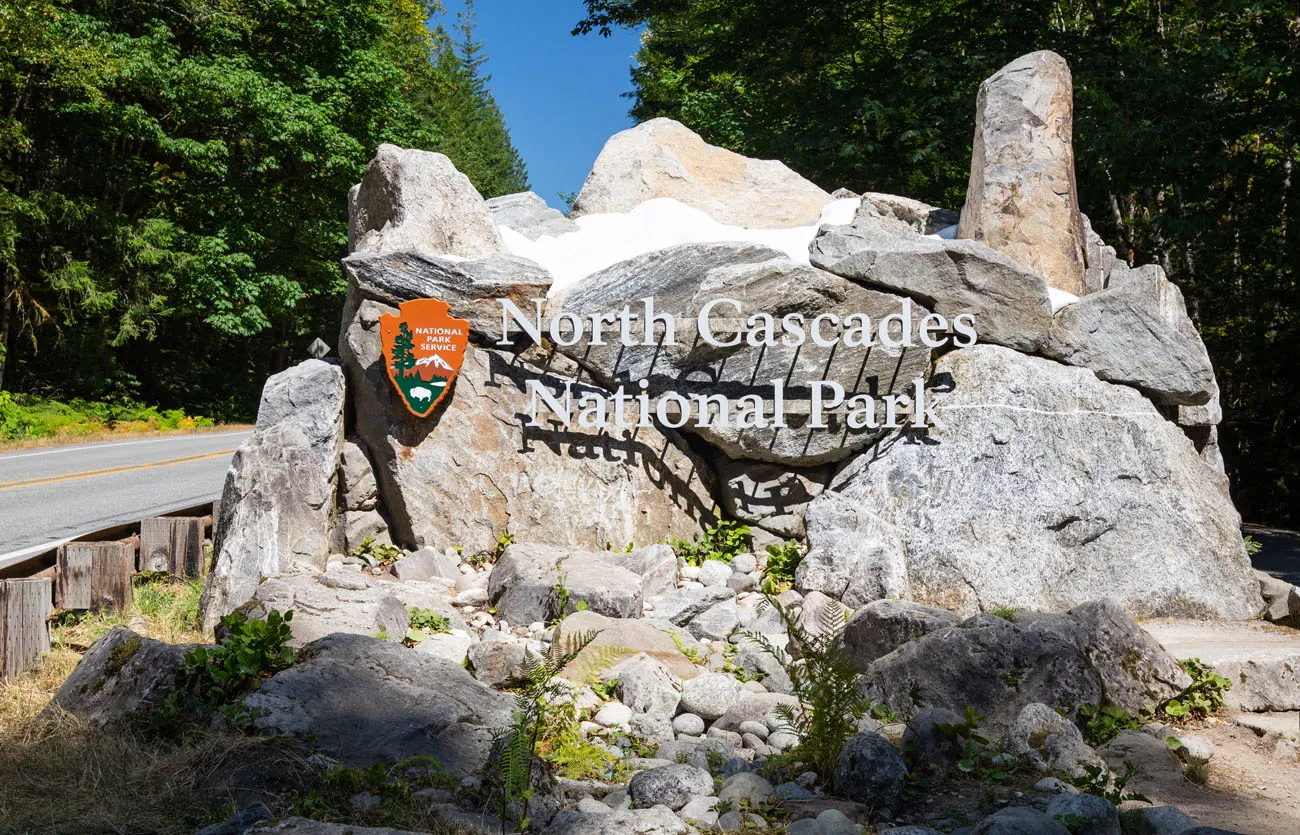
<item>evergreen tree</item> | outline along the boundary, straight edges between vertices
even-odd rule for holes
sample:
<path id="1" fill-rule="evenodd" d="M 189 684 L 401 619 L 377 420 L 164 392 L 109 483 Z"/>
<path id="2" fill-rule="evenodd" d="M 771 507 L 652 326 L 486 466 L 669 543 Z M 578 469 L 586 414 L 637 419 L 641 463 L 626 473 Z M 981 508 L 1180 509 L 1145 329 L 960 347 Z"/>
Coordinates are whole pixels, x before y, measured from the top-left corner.
<path id="1" fill-rule="evenodd" d="M 408 377 L 415 366 L 414 345 L 413 336 L 406 322 L 399 322 L 399 333 L 394 338 L 392 352 L 392 364 L 399 377 Z"/>

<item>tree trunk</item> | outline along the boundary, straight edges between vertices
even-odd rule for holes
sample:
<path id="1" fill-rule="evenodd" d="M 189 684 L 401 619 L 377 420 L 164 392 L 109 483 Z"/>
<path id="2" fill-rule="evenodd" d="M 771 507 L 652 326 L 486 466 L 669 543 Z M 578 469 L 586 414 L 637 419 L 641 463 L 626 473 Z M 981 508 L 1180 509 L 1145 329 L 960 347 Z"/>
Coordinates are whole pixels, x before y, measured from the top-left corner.
<path id="1" fill-rule="evenodd" d="M 12 329 L 13 311 L 12 284 L 6 264 L 0 264 L 0 391 L 4 390 L 12 360 Z"/>

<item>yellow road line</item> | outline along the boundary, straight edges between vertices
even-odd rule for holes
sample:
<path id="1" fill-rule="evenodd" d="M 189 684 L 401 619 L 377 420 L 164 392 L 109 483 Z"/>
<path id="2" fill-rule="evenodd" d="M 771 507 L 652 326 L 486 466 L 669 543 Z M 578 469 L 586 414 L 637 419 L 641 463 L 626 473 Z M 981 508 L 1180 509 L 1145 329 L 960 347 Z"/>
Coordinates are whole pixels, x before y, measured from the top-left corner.
<path id="1" fill-rule="evenodd" d="M 0 492 L 8 490 L 44 485 L 129 472 L 140 470 L 173 466 L 233 455 L 235 449 L 161 460 L 147 463 L 119 466 L 24 480 L 0 483 Z"/>

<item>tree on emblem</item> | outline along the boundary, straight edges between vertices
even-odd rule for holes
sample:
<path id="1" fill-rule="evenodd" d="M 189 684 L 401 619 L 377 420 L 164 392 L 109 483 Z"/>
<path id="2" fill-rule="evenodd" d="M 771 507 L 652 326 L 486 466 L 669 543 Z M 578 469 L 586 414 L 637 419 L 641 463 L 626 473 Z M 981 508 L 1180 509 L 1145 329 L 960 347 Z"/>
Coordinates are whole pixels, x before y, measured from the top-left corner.
<path id="1" fill-rule="evenodd" d="M 411 371 L 415 366 L 413 336 L 406 322 L 400 322 L 399 331 L 394 337 L 392 349 L 392 363 L 396 374 L 404 378 L 411 376 Z"/>

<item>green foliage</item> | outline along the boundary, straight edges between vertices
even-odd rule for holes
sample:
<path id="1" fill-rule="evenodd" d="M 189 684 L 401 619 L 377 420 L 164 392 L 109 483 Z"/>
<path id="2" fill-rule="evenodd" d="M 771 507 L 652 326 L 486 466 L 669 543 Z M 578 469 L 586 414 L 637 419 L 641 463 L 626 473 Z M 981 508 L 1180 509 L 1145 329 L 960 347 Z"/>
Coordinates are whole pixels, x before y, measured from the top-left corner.
<path id="1" fill-rule="evenodd" d="M 556 621 L 560 621 L 573 611 L 588 611 L 588 605 L 586 601 L 579 600 L 571 603 L 571 594 L 564 581 L 567 575 L 561 573 L 557 578 L 555 587 L 558 613 Z"/>
<path id="2" fill-rule="evenodd" d="M 420 831 L 435 831 L 437 816 L 429 811 L 429 803 L 414 794 L 426 787 L 454 791 L 459 781 L 435 759 L 425 756 L 409 757 L 392 765 L 377 761 L 365 770 L 336 766 L 328 768 L 317 782 L 294 799 L 293 814 L 314 820 L 364 825 L 374 827 L 418 827 Z M 353 798 L 362 793 L 377 796 L 378 804 L 360 810 L 353 805 Z"/>
<path id="3" fill-rule="evenodd" d="M 1192 683 L 1178 696 L 1169 700 L 1159 707 L 1159 711 L 1173 719 L 1194 718 L 1202 718 L 1216 712 L 1223 704 L 1223 693 L 1232 686 L 1232 681 L 1215 673 L 1195 658 L 1178 660 L 1180 664 L 1192 679 Z"/>
<path id="4" fill-rule="evenodd" d="M 1080 203 L 1099 233 L 1131 264 L 1159 264 L 1182 289 L 1215 363 L 1226 418 L 1218 433 L 1238 504 L 1251 518 L 1298 522 L 1300 485 L 1300 393 L 1290 361 L 1300 346 L 1300 209 L 1294 167 L 1300 151 L 1300 75 L 1294 62 L 1300 43 L 1293 4 L 1279 0 L 1139 0 L 1117 3 L 1053 0 L 913 3 L 902 0 L 809 0 L 794 7 L 783 0 L 589 0 L 578 34 L 636 26 L 641 44 L 632 73 L 634 119 L 671 116 L 719 145 L 760 158 L 777 158 L 823 187 L 900 194 L 959 210 L 968 184 L 976 96 L 980 82 L 1016 57 L 1041 49 L 1053 49 L 1069 60 L 1074 80 L 1074 144 Z"/>
<path id="5" fill-rule="evenodd" d="M 1139 730 L 1142 724 L 1124 709 L 1111 703 L 1100 706 L 1090 703 L 1084 703 L 1079 706 L 1078 713 L 1084 724 L 1082 731 L 1085 740 L 1089 746 L 1095 748 L 1107 745 L 1122 731 Z"/>
<path id="6" fill-rule="evenodd" d="M 1136 774 L 1137 770 L 1131 762 L 1125 761 L 1123 773 L 1112 776 L 1109 770 L 1101 766 L 1083 764 L 1084 774 L 1070 780 L 1071 784 L 1082 792 L 1103 798 L 1116 807 L 1127 801 L 1152 803 L 1147 797 L 1139 793 L 1126 791 L 1126 786 Z"/>
<path id="7" fill-rule="evenodd" d="M 293 613 L 271 610 L 264 619 L 249 618 L 239 610 L 222 618 L 218 631 L 220 638 L 214 647 L 199 646 L 187 653 L 185 669 L 178 674 L 180 687 L 169 695 L 155 721 L 162 728 L 187 720 L 200 724 L 207 717 L 218 714 L 233 724 L 240 725 L 252 719 L 241 703 L 246 694 L 258 688 L 263 680 L 293 663 L 296 653 L 286 644 L 292 636 L 290 625 Z"/>
<path id="8" fill-rule="evenodd" d="M 689 646 L 675 633 L 671 632 L 669 634 L 679 652 L 694 664 L 699 665 L 705 665 L 707 660 L 695 647 Z"/>
<path id="9" fill-rule="evenodd" d="M 715 560 L 729 563 L 736 555 L 747 552 L 750 547 L 750 530 L 748 526 L 731 520 L 720 520 L 716 525 L 708 527 L 701 533 L 696 534 L 691 541 L 674 537 L 669 543 L 676 553 L 689 564 L 699 566 L 704 560 Z"/>
<path id="10" fill-rule="evenodd" d="M 567 723 L 574 721 L 573 706 L 561 700 L 567 691 L 564 683 L 555 677 L 598 636 L 596 630 L 558 636 L 544 655 L 526 652 L 516 690 L 515 705 L 509 725 L 493 730 L 494 745 L 487 773 L 491 776 L 494 790 L 499 801 L 503 833 L 510 806 L 518 806 L 521 832 L 527 828 L 529 802 L 533 796 L 535 772 L 542 762 L 539 758 L 540 744 L 545 740 L 564 736 Z M 586 757 L 589 752 L 573 752 L 574 756 Z M 569 768 L 578 768 L 576 761 L 570 761 Z"/>
<path id="11" fill-rule="evenodd" d="M 355 547 L 349 552 L 350 556 L 365 559 L 373 565 L 386 566 L 391 565 L 403 556 L 403 550 L 389 543 L 378 542 L 374 537 L 365 537 L 360 545 Z"/>
<path id="12" fill-rule="evenodd" d="M 993 615 L 1001 618 L 1010 622 L 1014 622 L 1015 614 L 1017 610 L 1013 607 L 1009 606 L 998 606 L 988 612 Z"/>
<path id="13" fill-rule="evenodd" d="M 526 188 L 526 174 L 491 95 L 469 18 L 455 37 L 425 22 L 442 11 L 432 0 L 238 0 L 119 3 L 106 0 L 12 0 L 0 6 L 0 389 L 113 402 L 128 398 L 227 418 L 253 416 L 265 376 L 301 359 L 312 337 L 337 334 L 344 284 L 337 262 L 346 252 L 346 195 L 381 142 L 447 152 L 486 196 Z"/>
<path id="14" fill-rule="evenodd" d="M 0 442 L 49 437 L 74 437 L 103 432 L 123 432 L 163 431 L 213 426 L 213 421 L 206 417 L 187 415 L 183 409 L 160 410 L 154 406 L 148 406 L 129 400 L 111 403 L 74 399 L 68 402 L 0 391 Z"/>
<path id="15" fill-rule="evenodd" d="M 1021 764 L 1017 758 L 999 751 L 979 730 L 979 723 L 986 717 L 976 714 L 973 708 L 968 707 L 961 722 L 949 724 L 936 723 L 936 730 L 942 737 L 953 740 L 962 747 L 962 755 L 957 764 L 958 770 L 977 779 L 1004 783 Z"/>
<path id="16" fill-rule="evenodd" d="M 749 632 L 744 633 L 746 638 L 754 641 L 782 664 L 792 683 L 792 692 L 799 700 L 799 706 L 779 705 L 777 711 L 783 721 L 801 739 L 796 754 L 810 764 L 825 780 L 833 773 L 835 762 L 846 740 L 855 733 L 858 724 L 872 706 L 858 688 L 858 675 L 851 665 L 844 644 L 845 618 L 838 607 L 826 606 L 816 629 L 805 628 L 794 615 L 771 594 L 765 596 L 767 605 L 773 607 L 783 621 L 789 635 L 789 644 L 800 658 L 797 662 L 773 645 L 765 635 Z"/>
<path id="17" fill-rule="evenodd" d="M 553 766 L 560 777 L 577 780 L 606 780 L 610 775 L 611 768 L 617 765 L 618 759 L 612 753 L 588 740 L 582 731 L 576 717 L 571 709 L 562 714 L 557 726 L 543 735 L 541 756 Z"/>
<path id="18" fill-rule="evenodd" d="M 771 544 L 766 547 L 767 559 L 764 571 L 763 592 L 778 594 L 792 586 L 796 571 L 803 557 L 799 544 L 793 539 L 780 544 Z"/>
<path id="19" fill-rule="evenodd" d="M 408 630 L 404 641 L 410 646 L 415 646 L 434 634 L 450 632 L 450 622 L 445 616 L 435 610 L 412 607 L 408 616 Z"/>
<path id="20" fill-rule="evenodd" d="M 1253 557 L 1263 548 L 1263 544 L 1249 535 L 1243 535 L 1243 542 L 1247 555 Z"/>

